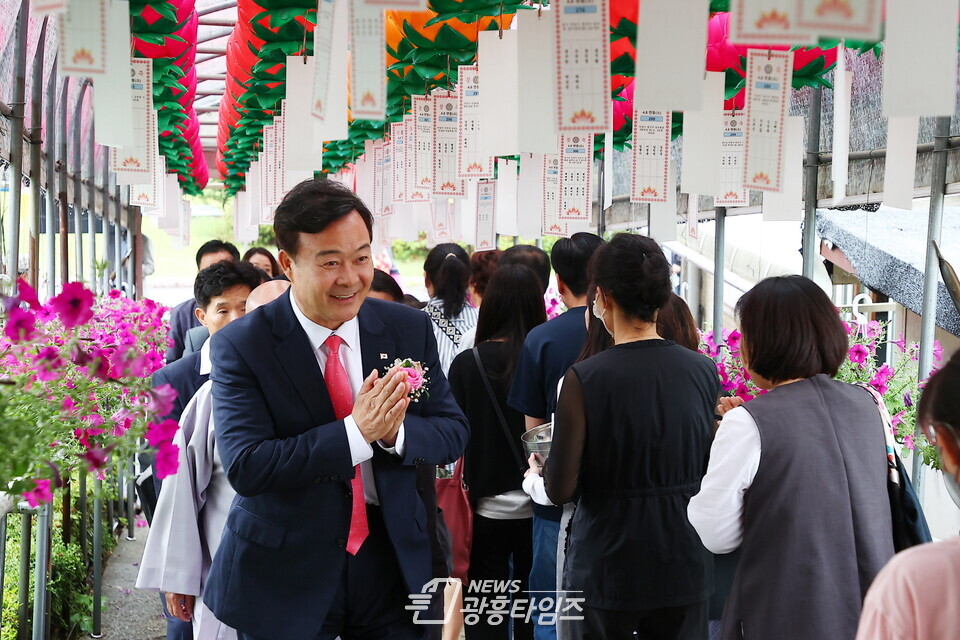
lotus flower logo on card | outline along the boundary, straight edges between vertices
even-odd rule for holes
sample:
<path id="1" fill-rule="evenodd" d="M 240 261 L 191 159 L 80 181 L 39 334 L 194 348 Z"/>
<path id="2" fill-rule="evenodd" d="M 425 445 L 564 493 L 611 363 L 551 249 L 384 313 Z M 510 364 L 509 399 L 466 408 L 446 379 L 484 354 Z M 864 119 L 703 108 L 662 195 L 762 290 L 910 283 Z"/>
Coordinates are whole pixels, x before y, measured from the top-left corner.
<path id="1" fill-rule="evenodd" d="M 761 184 L 770 185 L 770 179 L 768 175 L 764 172 L 758 172 L 753 176 L 752 181 L 755 184 Z"/>
<path id="2" fill-rule="evenodd" d="M 94 59 L 90 51 L 84 48 L 79 48 L 81 49 L 76 50 L 72 58 L 72 62 L 75 64 L 79 64 L 81 63 L 90 65 L 94 65 Z"/>
<path id="3" fill-rule="evenodd" d="M 579 112 L 574 114 L 570 121 L 574 124 L 587 123 L 595 123 L 596 119 L 593 117 L 592 112 L 589 112 L 583 109 Z"/>
<path id="4" fill-rule="evenodd" d="M 315 103 L 314 108 L 315 111 L 322 112 L 323 110 L 323 101 L 318 99 Z"/>
<path id="5" fill-rule="evenodd" d="M 376 106 L 377 102 L 372 92 L 368 92 L 364 94 L 361 102 L 362 106 L 369 107 Z"/>
<path id="6" fill-rule="evenodd" d="M 431 182 L 431 178 L 427 177 L 425 177 L 420 180 L 421 185 L 429 185 Z"/>
<path id="7" fill-rule="evenodd" d="M 453 183 L 448 181 L 443 183 L 440 188 L 441 191 L 455 191 L 456 187 Z"/>
<path id="8" fill-rule="evenodd" d="M 787 14 L 775 10 L 766 13 L 762 13 L 760 17 L 755 24 L 758 29 L 762 29 L 770 27 L 778 27 L 785 30 L 790 28 L 790 23 Z"/>
<path id="9" fill-rule="evenodd" d="M 739 195 L 737 192 L 729 191 L 723 195 L 724 199 L 728 200 L 732 200 L 739 199 Z"/>
<path id="10" fill-rule="evenodd" d="M 573 207 L 567 210 L 565 215 L 569 217 L 577 217 L 581 215 L 581 211 L 577 208 Z"/>
<path id="11" fill-rule="evenodd" d="M 659 197 L 658 191 L 654 188 L 648 186 L 641 191 L 640 194 L 643 197 Z"/>
<path id="12" fill-rule="evenodd" d="M 142 201 L 146 201 L 149 197 L 147 193 L 143 192 L 142 192 L 137 195 L 138 199 Z"/>
<path id="13" fill-rule="evenodd" d="M 850 6 L 849 0 L 822 0 L 816 11 L 818 16 L 832 15 L 849 19 L 853 17 L 853 10 Z"/>
<path id="14" fill-rule="evenodd" d="M 467 170 L 468 173 L 476 171 L 478 172 L 482 172 L 484 168 L 481 164 L 475 162 L 468 165 Z"/>
<path id="15" fill-rule="evenodd" d="M 424 198 L 424 194 L 420 191 L 416 191 L 412 193 L 411 198 L 414 199 L 420 199 Z"/>
<path id="16" fill-rule="evenodd" d="M 121 164 L 122 167 L 127 168 L 133 167 L 134 168 L 140 168 L 141 164 L 136 158 L 131 156 L 123 160 Z"/>
<path id="17" fill-rule="evenodd" d="M 550 231 L 555 233 L 559 233 L 563 232 L 563 228 L 560 225 L 556 224 L 552 224 L 549 228 Z"/>

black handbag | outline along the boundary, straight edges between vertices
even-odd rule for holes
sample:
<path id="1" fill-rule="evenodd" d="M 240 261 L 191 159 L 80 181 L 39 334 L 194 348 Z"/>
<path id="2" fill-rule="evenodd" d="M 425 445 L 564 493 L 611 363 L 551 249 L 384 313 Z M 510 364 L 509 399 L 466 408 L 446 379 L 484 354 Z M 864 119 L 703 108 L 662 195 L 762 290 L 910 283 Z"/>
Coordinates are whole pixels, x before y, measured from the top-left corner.
<path id="1" fill-rule="evenodd" d="M 894 439 L 892 421 L 880 394 L 868 385 L 862 385 L 869 393 L 878 407 L 885 431 L 888 472 L 887 486 L 891 509 L 894 548 L 898 552 L 914 546 L 932 541 L 932 537 L 918 497 L 902 461 L 896 451 L 896 443 Z"/>

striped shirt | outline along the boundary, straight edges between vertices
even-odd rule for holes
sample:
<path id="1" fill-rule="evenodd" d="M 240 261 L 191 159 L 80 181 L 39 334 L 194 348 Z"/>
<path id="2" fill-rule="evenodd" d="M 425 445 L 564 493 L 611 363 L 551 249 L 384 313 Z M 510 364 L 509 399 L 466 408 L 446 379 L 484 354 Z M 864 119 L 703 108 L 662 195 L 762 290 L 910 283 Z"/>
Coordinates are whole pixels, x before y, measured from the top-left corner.
<path id="1" fill-rule="evenodd" d="M 458 352 L 464 333 L 476 327 L 479 311 L 465 303 L 460 313 L 456 316 L 448 318 L 443 313 L 443 301 L 437 298 L 430 298 L 424 310 L 432 319 L 434 333 L 437 341 L 442 372 L 447 375 L 451 364 Z"/>

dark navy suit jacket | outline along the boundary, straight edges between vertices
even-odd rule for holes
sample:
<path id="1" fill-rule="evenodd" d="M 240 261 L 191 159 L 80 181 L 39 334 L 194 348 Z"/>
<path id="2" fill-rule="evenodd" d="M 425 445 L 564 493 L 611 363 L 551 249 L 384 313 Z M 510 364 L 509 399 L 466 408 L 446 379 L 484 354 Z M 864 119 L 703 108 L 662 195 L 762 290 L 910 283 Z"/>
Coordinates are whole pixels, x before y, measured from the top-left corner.
<path id="1" fill-rule="evenodd" d="M 172 363 L 180 359 L 184 353 L 185 335 L 188 330 L 201 325 L 194 312 L 197 307 L 195 299 L 189 299 L 179 304 L 172 309 L 170 316 L 170 330 L 168 336 L 174 342 L 167 350 L 165 355 L 167 363 Z"/>
<path id="2" fill-rule="evenodd" d="M 266 639 L 311 640 L 318 635 L 340 582 L 352 505 L 350 484 L 355 472 L 342 419 L 337 421 L 315 354 L 292 309 L 290 293 L 227 326 L 212 337 L 214 417 L 219 454 L 228 479 L 238 494 L 230 513 L 202 598 L 219 620 L 243 632 Z M 358 314 L 363 372 L 382 371 L 397 358 L 413 358 L 428 367 L 429 398 L 410 405 L 404 421 L 405 441 L 402 459 L 374 446 L 373 468 L 382 515 L 404 579 L 411 593 L 418 593 L 431 578 L 431 555 L 426 510 L 416 490 L 416 465 L 449 464 L 462 454 L 470 431 L 442 373 L 430 319 L 422 312 L 397 304 L 367 298 Z"/>

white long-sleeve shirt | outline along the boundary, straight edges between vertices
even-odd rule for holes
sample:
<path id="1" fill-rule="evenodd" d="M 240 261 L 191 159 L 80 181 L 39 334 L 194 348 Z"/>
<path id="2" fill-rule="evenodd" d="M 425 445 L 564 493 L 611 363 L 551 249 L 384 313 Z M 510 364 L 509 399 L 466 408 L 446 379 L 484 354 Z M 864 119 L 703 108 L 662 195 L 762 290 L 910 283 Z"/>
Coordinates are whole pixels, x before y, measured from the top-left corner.
<path id="1" fill-rule="evenodd" d="M 725 414 L 712 444 L 707 472 L 702 481 L 699 493 L 691 498 L 688 507 L 688 519 L 698 533 L 704 546 L 713 553 L 720 554 L 728 553 L 738 548 L 742 542 L 744 494 L 750 488 L 757 474 L 761 453 L 761 440 L 757 425 L 750 413 L 743 407 L 738 407 Z"/>

